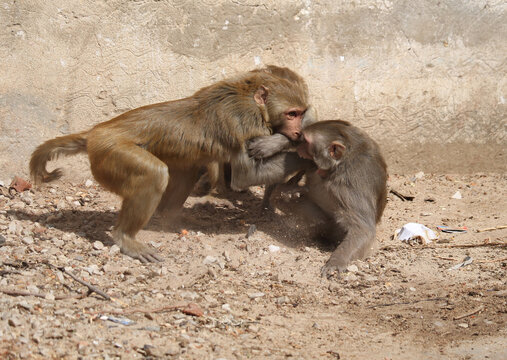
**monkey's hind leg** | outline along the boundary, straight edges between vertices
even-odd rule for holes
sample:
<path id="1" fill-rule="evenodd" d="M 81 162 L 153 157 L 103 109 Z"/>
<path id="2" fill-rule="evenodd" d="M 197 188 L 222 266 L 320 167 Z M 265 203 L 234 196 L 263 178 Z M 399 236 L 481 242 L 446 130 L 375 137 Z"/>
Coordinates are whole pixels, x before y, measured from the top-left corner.
<path id="1" fill-rule="evenodd" d="M 161 212 L 167 211 L 171 215 L 180 210 L 186 200 L 194 187 L 199 178 L 200 169 L 197 166 L 192 168 L 184 169 L 170 169 L 170 179 L 164 193 L 158 206 L 158 211 Z"/>
<path id="2" fill-rule="evenodd" d="M 139 260 L 144 263 L 162 261 L 164 260 L 151 248 L 139 242 L 135 238 L 136 234 L 145 226 L 156 209 L 167 186 L 169 175 L 166 165 L 155 156 L 134 144 L 115 144 L 112 150 L 102 151 L 94 151 L 94 145 L 93 140 L 88 148 L 92 172 L 97 181 L 109 190 L 115 192 L 123 198 L 123 202 L 117 223 L 113 232 L 113 240 L 120 248 L 123 253 Z"/>

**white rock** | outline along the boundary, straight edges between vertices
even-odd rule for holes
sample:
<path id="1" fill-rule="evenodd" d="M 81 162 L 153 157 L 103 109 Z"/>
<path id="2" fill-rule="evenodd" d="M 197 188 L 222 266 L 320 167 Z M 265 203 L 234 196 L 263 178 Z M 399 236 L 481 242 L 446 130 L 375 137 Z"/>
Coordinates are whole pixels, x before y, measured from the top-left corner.
<path id="1" fill-rule="evenodd" d="M 348 271 L 353 273 L 358 271 L 359 270 L 357 266 L 353 264 L 351 266 L 350 264 L 347 268 L 347 272 Z"/>
<path id="2" fill-rule="evenodd" d="M 93 248 L 97 250 L 102 250 L 104 248 L 104 244 L 103 243 L 99 241 L 95 241 L 93 244 Z"/>
<path id="3" fill-rule="evenodd" d="M 28 205 L 32 204 L 33 200 L 30 195 L 26 194 L 28 193 L 23 193 L 20 198 L 24 203 Z"/>
<path id="4" fill-rule="evenodd" d="M 215 263 L 217 260 L 218 259 L 212 256 L 205 256 L 207 257 L 203 260 L 203 264 L 207 265 Z"/>
<path id="5" fill-rule="evenodd" d="M 275 301 L 277 304 L 285 304 L 289 303 L 290 299 L 286 296 L 283 296 L 276 298 Z"/>
<path id="6" fill-rule="evenodd" d="M 416 173 L 414 177 L 416 178 L 414 179 L 422 179 L 424 176 L 425 175 L 424 172 L 420 171 L 421 172 Z"/>
<path id="7" fill-rule="evenodd" d="M 29 236 L 27 236 L 22 238 L 22 242 L 27 245 L 30 245 L 34 243 L 34 241 L 33 237 Z"/>
<path id="8" fill-rule="evenodd" d="M 249 293 L 248 296 L 250 299 L 254 299 L 259 298 L 264 296 L 266 295 L 262 292 L 257 292 L 255 293 Z"/>
<path id="9" fill-rule="evenodd" d="M 21 202 L 16 202 L 12 204 L 11 208 L 14 210 L 23 210 L 25 207 L 26 206 L 25 203 Z"/>
<path id="10" fill-rule="evenodd" d="M 71 233 L 64 233 L 62 236 L 62 240 L 67 241 L 69 241 L 73 239 L 73 234 Z"/>
<path id="11" fill-rule="evenodd" d="M 110 250 L 109 251 L 110 254 L 113 255 L 118 254 L 121 250 L 119 246 L 115 244 L 116 245 L 111 246 Z"/>
<path id="12" fill-rule="evenodd" d="M 27 286 L 27 291 L 33 293 L 38 293 L 40 292 L 39 288 L 35 285 L 32 284 Z"/>
<path id="13" fill-rule="evenodd" d="M 221 307 L 222 309 L 226 311 L 231 312 L 231 308 L 229 304 L 227 302 L 225 305 L 224 303 Z"/>
<path id="14" fill-rule="evenodd" d="M 228 252 L 229 251 L 224 251 L 223 253 L 224 259 L 228 262 L 232 261 L 231 260 L 230 256 Z"/>
<path id="15" fill-rule="evenodd" d="M 8 232 L 11 234 L 15 234 L 17 229 L 17 226 L 15 222 L 13 221 L 12 220 L 9 224 L 8 228 Z"/>
<path id="16" fill-rule="evenodd" d="M 65 282 L 65 279 L 63 273 L 60 271 L 59 270 L 56 274 L 59 281 L 63 283 Z"/>
<path id="17" fill-rule="evenodd" d="M 467 328 L 470 326 L 466 323 L 461 323 L 459 324 L 458 325 L 458 326 L 463 328 Z"/>
<path id="18" fill-rule="evenodd" d="M 86 179 L 85 186 L 86 188 L 87 186 L 87 188 L 92 186 L 93 185 L 93 181 L 89 179 L 87 181 Z"/>
<path id="19" fill-rule="evenodd" d="M 18 327 L 22 325 L 21 321 L 20 320 L 17 316 L 12 316 L 12 317 L 8 319 L 8 324 L 12 327 Z"/>
<path id="20" fill-rule="evenodd" d="M 60 248 L 64 246 L 65 245 L 65 241 L 61 239 L 53 238 L 51 240 L 55 245 L 56 246 Z"/>
<path id="21" fill-rule="evenodd" d="M 109 262 L 103 266 L 103 271 L 107 273 L 123 273 L 128 270 L 128 267 L 119 265 L 115 262 Z"/>
<path id="22" fill-rule="evenodd" d="M 192 300 L 193 301 L 199 298 L 200 296 L 198 293 L 190 291 L 182 291 L 181 293 L 180 291 L 180 296 L 184 299 L 188 300 Z"/>
<path id="23" fill-rule="evenodd" d="M 454 199 L 462 199 L 462 195 L 460 191 L 458 191 L 451 197 Z"/>
<path id="24" fill-rule="evenodd" d="M 93 264 L 89 266 L 84 268 L 90 275 L 96 274 L 100 274 L 101 273 L 97 264 Z"/>
<path id="25" fill-rule="evenodd" d="M 271 253 L 275 253 L 280 251 L 280 247 L 275 245 L 270 245 L 269 244 L 268 249 Z"/>

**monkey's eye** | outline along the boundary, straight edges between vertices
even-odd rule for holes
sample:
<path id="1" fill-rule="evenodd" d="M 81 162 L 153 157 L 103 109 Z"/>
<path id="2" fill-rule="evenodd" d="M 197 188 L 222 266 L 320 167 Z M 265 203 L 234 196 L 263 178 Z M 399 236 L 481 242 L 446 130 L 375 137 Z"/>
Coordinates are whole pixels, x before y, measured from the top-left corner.
<path id="1" fill-rule="evenodd" d="M 298 116 L 298 112 L 296 111 L 291 111 L 286 114 L 291 118 L 294 118 Z"/>

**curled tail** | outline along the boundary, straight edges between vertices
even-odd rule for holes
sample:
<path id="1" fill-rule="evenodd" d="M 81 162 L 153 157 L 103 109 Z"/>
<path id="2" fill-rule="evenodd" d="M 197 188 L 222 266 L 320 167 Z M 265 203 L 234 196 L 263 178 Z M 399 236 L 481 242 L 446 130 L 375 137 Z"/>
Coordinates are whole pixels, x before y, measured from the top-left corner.
<path id="1" fill-rule="evenodd" d="M 36 184 L 53 181 L 62 176 L 62 169 L 56 169 L 50 172 L 46 171 L 46 165 L 48 161 L 56 159 L 61 155 L 71 155 L 86 151 L 87 141 L 87 132 L 80 133 L 59 137 L 49 140 L 38 146 L 32 154 L 30 162 L 30 173 L 32 178 Z"/>

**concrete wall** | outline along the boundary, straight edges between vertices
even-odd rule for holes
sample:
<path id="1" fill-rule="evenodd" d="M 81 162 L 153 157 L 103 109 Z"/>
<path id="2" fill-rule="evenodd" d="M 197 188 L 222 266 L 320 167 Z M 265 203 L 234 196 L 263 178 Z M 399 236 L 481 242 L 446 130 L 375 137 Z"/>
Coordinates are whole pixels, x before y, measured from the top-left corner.
<path id="1" fill-rule="evenodd" d="M 205 0 L 201 1 L 107 0 L 88 1 L 68 0 L 3 0 L 0 4 L 0 180 L 7 180 L 13 174 L 26 175 L 29 155 L 36 145 L 52 137 L 84 129 L 138 106 L 187 96 L 203 86 L 238 72 L 273 63 L 291 67 L 307 79 L 321 118 L 339 118 L 348 120 L 364 128 L 382 144 L 392 172 L 432 171 L 465 172 L 479 171 L 496 172 L 506 170 L 506 104 L 507 6 L 504 0 L 422 1 L 357 0 L 353 1 Z"/>

